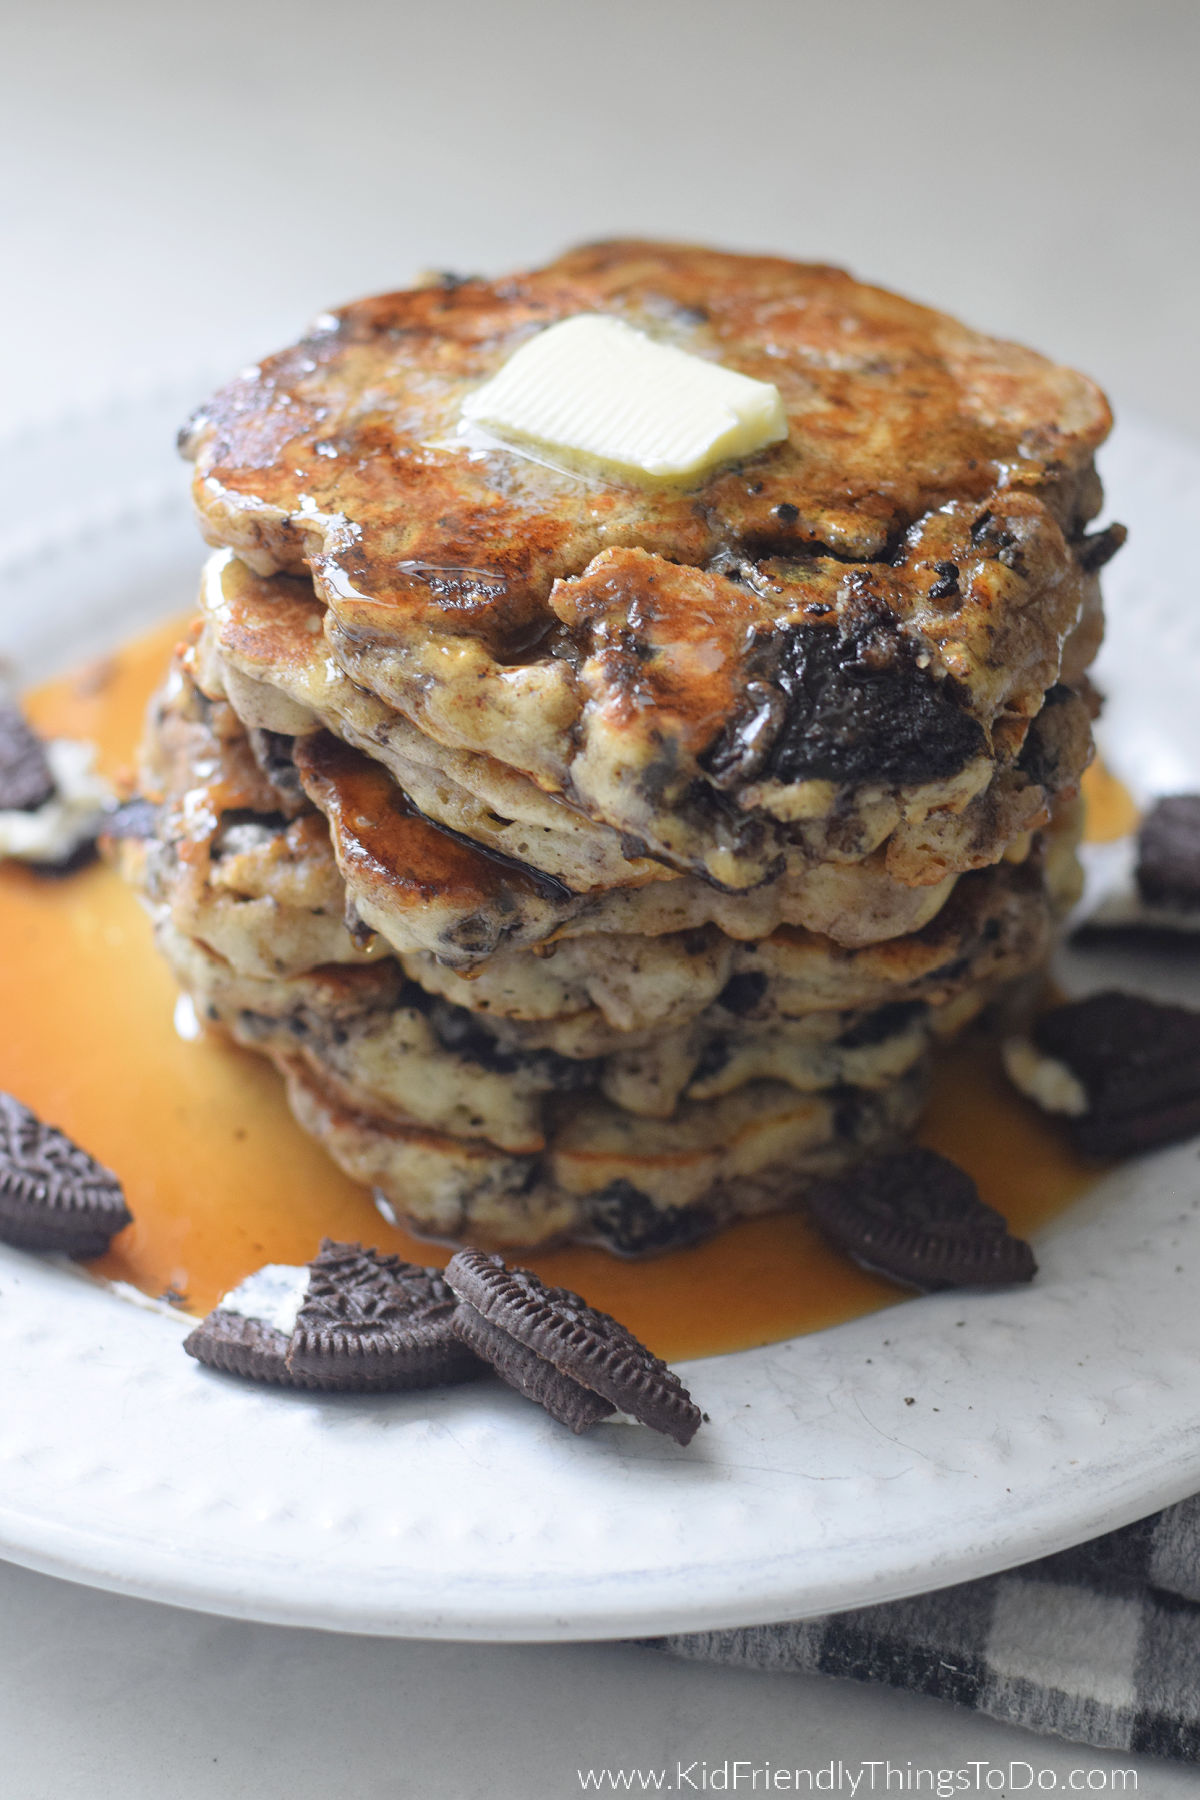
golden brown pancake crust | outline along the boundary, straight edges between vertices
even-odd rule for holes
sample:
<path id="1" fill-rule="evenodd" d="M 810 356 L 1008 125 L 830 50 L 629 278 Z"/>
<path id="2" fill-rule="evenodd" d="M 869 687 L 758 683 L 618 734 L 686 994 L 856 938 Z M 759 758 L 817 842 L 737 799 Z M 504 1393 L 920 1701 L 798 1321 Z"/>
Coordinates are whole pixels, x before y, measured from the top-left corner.
<path id="1" fill-rule="evenodd" d="M 916 519 L 953 499 L 981 500 L 999 486 L 1039 493 L 1062 523 L 1079 523 L 1078 479 L 1110 426 L 1108 408 L 1095 384 L 1020 347 L 982 336 L 939 314 L 824 266 L 619 240 L 573 251 L 545 269 L 495 282 L 472 281 L 369 298 L 326 316 L 308 337 L 231 384 L 197 415 L 186 443 L 197 461 L 197 500 L 218 541 L 238 544 L 261 567 L 302 572 L 316 553 L 318 579 L 350 625 L 382 639 L 414 609 L 447 629 L 485 638 L 498 656 L 513 657 L 538 641 L 549 622 L 544 604 L 552 579 L 579 572 L 600 549 L 630 543 L 697 566 L 732 545 L 754 556 L 815 543 L 848 560 L 876 560 Z M 534 332 L 572 313 L 606 311 L 779 387 L 791 425 L 791 439 L 686 491 L 589 482 L 501 450 L 472 457 L 438 444 L 455 433 L 461 400 Z"/>

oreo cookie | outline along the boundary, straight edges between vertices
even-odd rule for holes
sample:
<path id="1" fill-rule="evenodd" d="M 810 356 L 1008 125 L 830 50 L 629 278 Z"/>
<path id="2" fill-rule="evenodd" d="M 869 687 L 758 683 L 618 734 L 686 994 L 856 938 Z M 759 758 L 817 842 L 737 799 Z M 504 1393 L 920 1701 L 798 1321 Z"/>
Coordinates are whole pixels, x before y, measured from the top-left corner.
<path id="1" fill-rule="evenodd" d="M 324 1241 L 316 1258 L 308 1266 L 268 1265 L 228 1294 L 185 1341 L 185 1351 L 208 1366 L 248 1378 L 313 1391 L 379 1392 L 442 1385 L 483 1374 L 483 1366 L 448 1328 L 457 1303 L 438 1272 L 354 1245 Z"/>
<path id="2" fill-rule="evenodd" d="M 57 1128 L 44 1123 L 15 1097 L 0 1092 L 0 1240 L 25 1250 L 58 1252 L 85 1260 L 105 1253 L 112 1238 L 132 1220 L 119 1179 Z"/>
<path id="3" fill-rule="evenodd" d="M 1112 989 L 1048 1011 L 1037 1019 L 1031 1033 L 1035 1052 L 1075 1082 L 1078 1099 L 1070 1122 L 1076 1142 L 1088 1155 L 1113 1156 L 1130 1155 L 1200 1133 L 1200 1012 Z"/>
<path id="4" fill-rule="evenodd" d="M 481 1334 L 465 1310 L 454 1316 L 454 1329 L 487 1355 L 499 1376 L 544 1405 L 550 1381 L 540 1365 L 545 1364 L 617 1409 L 686 1446 L 700 1425 L 702 1416 L 677 1376 L 624 1327 L 568 1290 L 547 1287 L 528 1270 L 507 1267 L 500 1258 L 470 1248 L 456 1253 L 447 1267 L 445 1278 L 460 1300 L 500 1335 Z M 578 1423 L 565 1419 L 577 1432 L 596 1422 L 595 1418 Z M 511 1344 L 527 1354 L 513 1354 Z"/>
<path id="5" fill-rule="evenodd" d="M 1199 941 L 1200 927 L 1200 794 L 1180 794 L 1158 800 L 1143 818 L 1136 839 L 1136 849 L 1125 858 L 1126 845 L 1115 852 L 1122 858 L 1108 887 L 1091 912 L 1077 926 L 1073 935 L 1080 944 L 1127 939 L 1169 947 Z"/>
<path id="6" fill-rule="evenodd" d="M 982 1201 L 970 1175 L 934 1151 L 916 1148 L 869 1160 L 838 1177 L 814 1183 L 803 1196 L 809 1214 L 825 1238 L 864 1267 L 925 1292 L 960 1287 L 991 1287 L 1031 1281 L 1037 1269 L 1030 1244 L 1010 1234 L 1003 1216 Z"/>
<path id="7" fill-rule="evenodd" d="M 1138 832 L 1135 877 L 1140 899 L 1148 906 L 1200 911 L 1200 794 L 1170 796 L 1159 800 L 1146 815 Z"/>
<path id="8" fill-rule="evenodd" d="M 568 1375 L 490 1321 L 468 1302 L 460 1301 L 453 1328 L 467 1348 L 487 1363 L 508 1384 L 538 1404 L 578 1435 L 613 1414 L 615 1408 L 605 1399 Z"/>
<path id="9" fill-rule="evenodd" d="M 481 1366 L 450 1328 L 457 1301 L 440 1272 L 354 1245 L 324 1240 L 317 1258 L 309 1265 L 308 1291 L 297 1317 L 287 1356 L 288 1373 L 313 1385 L 391 1390 L 445 1384 L 472 1378 L 482 1373 Z"/>
<path id="10" fill-rule="evenodd" d="M 56 784 L 43 744 L 16 706 L 6 698 L 0 695 L 0 811 L 32 811 L 42 806 L 54 796 Z"/>

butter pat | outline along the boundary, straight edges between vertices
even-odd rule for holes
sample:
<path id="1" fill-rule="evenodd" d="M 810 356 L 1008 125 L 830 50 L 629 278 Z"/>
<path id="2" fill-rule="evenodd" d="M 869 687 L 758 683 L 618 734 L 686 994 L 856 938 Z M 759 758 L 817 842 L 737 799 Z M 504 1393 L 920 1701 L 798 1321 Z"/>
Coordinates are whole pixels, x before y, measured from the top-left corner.
<path id="1" fill-rule="evenodd" d="M 777 388 L 653 339 L 613 316 L 582 313 L 549 327 L 520 347 L 489 382 L 468 396 L 461 409 L 462 420 L 506 438 L 585 458 L 621 473 L 667 481 L 697 476 L 724 462 L 752 454 L 788 436 L 787 418 Z"/>

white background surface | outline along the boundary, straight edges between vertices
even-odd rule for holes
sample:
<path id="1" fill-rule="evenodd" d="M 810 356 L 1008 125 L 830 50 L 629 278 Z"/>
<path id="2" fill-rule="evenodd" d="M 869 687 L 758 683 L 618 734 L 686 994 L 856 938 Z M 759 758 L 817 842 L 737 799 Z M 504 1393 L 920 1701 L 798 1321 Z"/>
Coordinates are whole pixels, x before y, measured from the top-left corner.
<path id="1" fill-rule="evenodd" d="M 1078 363 L 1101 378 L 1118 400 L 1194 431 L 1200 384 L 1194 341 L 1200 253 L 1195 226 L 1200 12 L 1190 5 L 1015 0 L 1015 4 L 654 0 L 578 4 L 336 4 L 44 4 L 5 23 L 0 75 L 3 265 L 0 395 L 10 422 L 83 406 L 124 387 L 196 367 L 198 396 L 207 377 L 285 339 L 319 307 L 432 265 L 491 270 L 538 258 L 570 240 L 633 229 L 829 258 Z M 761 1760 L 1020 1758 L 1065 1770 L 1104 1762 L 923 1703 L 832 1684 L 671 1665 L 638 1651 L 607 1648 L 512 1650 L 376 1643 L 216 1622 L 108 1597 L 0 1569 L 0 1795 L 11 1800 L 105 1800 L 112 1796 L 487 1795 L 551 1800 L 578 1791 L 577 1764 L 751 1755 Z M 1141 1793 L 1180 1794 L 1196 1777 L 1142 1764 Z"/>

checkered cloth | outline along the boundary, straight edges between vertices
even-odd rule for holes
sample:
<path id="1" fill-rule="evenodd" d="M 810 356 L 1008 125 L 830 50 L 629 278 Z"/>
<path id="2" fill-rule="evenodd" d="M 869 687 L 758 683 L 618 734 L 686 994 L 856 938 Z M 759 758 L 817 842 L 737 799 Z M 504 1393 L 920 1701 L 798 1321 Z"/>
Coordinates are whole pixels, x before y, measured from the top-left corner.
<path id="1" fill-rule="evenodd" d="M 1086 1744 L 1200 1762 L 1200 1501 L 1200 1495 L 1114 1533 L 1010 1572 L 903 1601 L 811 1620 L 658 1639 L 655 1644 L 681 1656 L 779 1672 L 821 1672 L 947 1699 L 1008 1723 Z"/>

